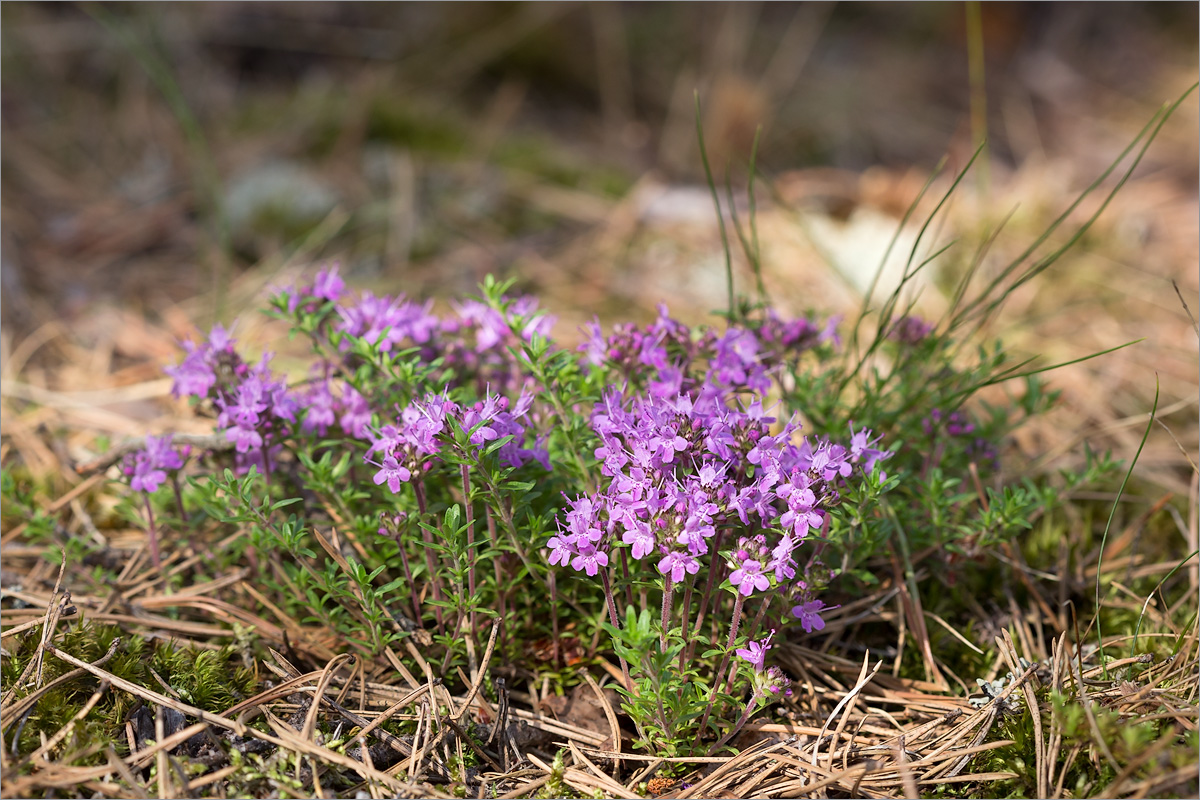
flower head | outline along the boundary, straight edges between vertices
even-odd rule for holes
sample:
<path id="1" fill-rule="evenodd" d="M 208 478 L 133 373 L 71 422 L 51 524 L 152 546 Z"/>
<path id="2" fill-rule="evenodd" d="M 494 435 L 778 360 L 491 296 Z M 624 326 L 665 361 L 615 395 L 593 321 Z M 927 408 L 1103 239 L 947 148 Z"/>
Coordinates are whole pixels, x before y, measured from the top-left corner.
<path id="1" fill-rule="evenodd" d="M 130 479 L 131 489 L 151 494 L 167 479 L 167 470 L 175 470 L 182 467 L 189 448 L 185 447 L 177 450 L 171 446 L 172 436 L 167 435 L 162 437 L 146 436 L 144 449 L 127 455 L 124 460 L 123 471 Z"/>
<path id="2" fill-rule="evenodd" d="M 761 672 L 764 668 L 766 654 L 772 648 L 771 641 L 775 633 L 773 629 L 770 634 L 764 640 L 748 642 L 747 647 L 737 649 L 736 654 L 752 666 L 756 672 Z"/>
<path id="3" fill-rule="evenodd" d="M 794 606 L 791 612 L 799 621 L 806 633 L 822 630 L 826 625 L 819 612 L 826 606 L 821 600 L 815 599 L 810 601 Z"/>

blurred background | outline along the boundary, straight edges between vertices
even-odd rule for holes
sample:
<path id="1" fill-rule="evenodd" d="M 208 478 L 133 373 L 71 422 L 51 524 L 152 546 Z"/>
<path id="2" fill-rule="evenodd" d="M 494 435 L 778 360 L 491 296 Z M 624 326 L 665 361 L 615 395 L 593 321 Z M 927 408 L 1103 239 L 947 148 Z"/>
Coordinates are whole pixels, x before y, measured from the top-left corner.
<path id="1" fill-rule="evenodd" d="M 1018 254 L 1112 163 L 1158 110 L 1197 79 L 1196 3 L 287 3 L 89 4 L 8 2 L 0 6 L 3 376 L 7 425 L 58 423 L 107 435 L 137 434 L 167 406 L 160 369 L 178 358 L 178 340 L 256 309 L 262 293 L 336 258 L 354 287 L 442 299 L 470 292 L 486 273 L 513 277 L 560 317 L 556 334 L 569 342 L 586 319 L 645 318 L 664 299 L 679 318 L 695 322 L 725 304 L 724 254 L 697 142 L 697 97 L 707 152 L 724 204 L 747 220 L 747 165 L 759 128 L 757 216 L 770 295 L 786 311 L 854 309 L 909 205 L 943 158 L 946 168 L 932 198 L 986 136 L 987 150 L 935 227 L 938 244 L 959 237 L 966 249 L 943 259 L 923 286 L 920 302 L 930 315 L 975 247 L 1005 222 L 987 263 Z M 1144 461 L 1172 488 L 1188 491 L 1196 436 L 1197 340 L 1172 280 L 1195 314 L 1198 279 L 1198 102 L 1192 94 L 1165 127 L 1128 183 L 1070 258 L 1013 297 L 996 330 L 1018 350 L 1062 361 L 1143 337 L 1145 344 L 1059 373 L 1072 433 L 1031 432 L 1028 452 L 1065 452 L 1099 430 L 1114 447 L 1127 446 L 1159 383 L 1176 427 Z M 12 402 L 33 397 L 41 416 L 15 415 Z M 740 287 L 751 287 L 744 260 L 735 252 Z M 903 234 L 896 252 L 911 250 L 916 230 Z M 243 322 L 239 333 L 253 338 L 260 323 Z M 1080 221 L 1101 202 L 1098 196 L 1082 205 Z M 263 346 L 283 346 L 263 327 Z"/>

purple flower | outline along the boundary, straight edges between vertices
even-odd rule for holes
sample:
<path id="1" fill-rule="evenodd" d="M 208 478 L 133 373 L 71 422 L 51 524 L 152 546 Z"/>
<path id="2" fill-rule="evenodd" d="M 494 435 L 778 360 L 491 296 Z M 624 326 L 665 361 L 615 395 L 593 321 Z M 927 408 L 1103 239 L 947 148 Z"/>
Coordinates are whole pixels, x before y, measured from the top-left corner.
<path id="1" fill-rule="evenodd" d="M 762 565 L 757 560 L 747 557 L 740 567 L 735 570 L 730 574 L 729 579 L 732 585 L 739 588 L 740 593 L 745 597 L 749 597 L 754 591 L 763 591 L 769 588 L 770 582 L 766 575 L 762 574 Z"/>
<path id="2" fill-rule="evenodd" d="M 792 552 L 796 546 L 796 542 L 790 535 L 784 535 L 772 551 L 772 559 L 767 568 L 774 571 L 777 584 L 795 578 L 795 563 L 792 556 Z"/>
<path id="3" fill-rule="evenodd" d="M 581 330 L 585 333 L 584 342 L 577 349 L 584 354 L 586 363 L 594 367 L 598 367 L 604 363 L 607 353 L 607 343 L 598 320 L 594 319 L 583 326 Z"/>
<path id="4" fill-rule="evenodd" d="M 654 550 L 656 546 L 656 539 L 648 524 L 639 520 L 633 520 L 631 525 L 627 529 L 621 538 L 623 542 L 632 546 L 632 555 L 635 560 L 640 560 Z"/>
<path id="5" fill-rule="evenodd" d="M 344 389 L 341 402 L 342 414 L 338 420 L 341 428 L 347 434 L 361 439 L 366 435 L 372 419 L 371 409 L 365 398 L 351 386 L 347 385 Z"/>
<path id="6" fill-rule="evenodd" d="M 380 485 L 386 482 L 390 491 L 398 494 L 401 482 L 408 482 L 411 478 L 411 471 L 398 463 L 395 457 L 390 455 L 385 457 L 379 470 L 374 477 L 374 484 Z"/>
<path id="7" fill-rule="evenodd" d="M 607 566 L 609 562 L 607 554 L 597 549 L 595 545 L 585 539 L 577 543 L 577 555 L 571 560 L 571 565 L 575 570 L 585 572 L 589 576 L 595 576 L 600 566 Z"/>
<path id="8" fill-rule="evenodd" d="M 216 375 L 209 358 L 210 348 L 206 345 L 199 347 L 189 341 L 182 344 L 187 354 L 179 365 L 165 367 L 164 372 L 174 378 L 172 393 L 175 397 L 193 396 L 198 397 L 205 397 L 216 382 Z"/>
<path id="9" fill-rule="evenodd" d="M 226 431 L 226 439 L 235 444 L 235 448 L 238 453 L 244 454 L 261 447 L 263 443 L 263 439 L 261 435 L 256 429 L 238 426 L 234 426 Z"/>
<path id="10" fill-rule="evenodd" d="M 684 551 L 672 551 L 662 558 L 657 567 L 659 573 L 665 576 L 669 575 L 672 582 L 677 583 L 684 579 L 685 573 L 695 575 L 698 571 L 700 566 L 699 562 L 691 553 Z"/>
<path id="11" fill-rule="evenodd" d="M 552 551 L 548 562 L 552 565 L 567 565 L 571 559 L 577 552 L 574 546 L 573 536 L 561 535 L 552 536 L 547 545 Z"/>
<path id="12" fill-rule="evenodd" d="M 306 397 L 307 407 L 307 412 L 301 426 L 302 430 L 309 432 L 316 431 L 319 435 L 324 435 L 329 427 L 336 421 L 335 401 L 328 380 L 322 379 L 312 384 Z"/>
<path id="13" fill-rule="evenodd" d="M 853 424 L 851 424 L 850 460 L 855 463 L 861 462 L 863 469 L 868 473 L 872 471 L 875 463 L 893 455 L 890 451 L 873 448 L 874 445 L 882 439 L 882 435 L 877 436 L 873 439 L 870 438 L 872 432 L 865 428 L 857 432 L 853 431 Z"/>
<path id="14" fill-rule="evenodd" d="M 773 666 L 755 674 L 755 685 L 762 694 L 782 694 L 789 697 L 793 694 L 789 684 L 790 682 L 779 667 Z"/>
<path id="15" fill-rule="evenodd" d="M 345 285 L 338 273 L 340 264 L 336 263 L 319 271 L 315 277 L 311 293 L 316 298 L 333 302 L 337 302 L 341 297 L 345 289 Z"/>
<path id="16" fill-rule="evenodd" d="M 147 436 L 145 442 L 145 451 L 151 462 L 159 468 L 172 469 L 180 469 L 183 465 L 183 460 L 191 449 L 186 445 L 180 450 L 175 450 L 172 446 L 172 435 L 169 434 L 161 437 Z"/>
<path id="17" fill-rule="evenodd" d="M 799 621 L 806 633 L 810 633 L 815 630 L 821 630 L 825 627 L 825 623 L 819 613 L 824 608 L 824 604 L 820 599 L 815 599 L 793 607 L 791 612 Z"/>
<path id="18" fill-rule="evenodd" d="M 764 669 L 766 653 L 772 646 L 770 643 L 775 633 L 773 629 L 766 639 L 759 641 L 749 641 L 746 648 L 741 648 L 736 650 L 736 654 L 751 665 L 756 672 L 760 672 Z"/>
<path id="19" fill-rule="evenodd" d="M 134 490 L 148 493 L 153 493 L 167 478 L 166 472 L 158 466 L 144 450 L 127 460 L 126 472 L 131 476 L 131 486 Z"/>
<path id="20" fill-rule="evenodd" d="M 912 345 L 921 342 L 933 331 L 934 325 L 916 316 L 906 315 L 895 322 L 888 333 L 888 338 L 901 343 Z"/>

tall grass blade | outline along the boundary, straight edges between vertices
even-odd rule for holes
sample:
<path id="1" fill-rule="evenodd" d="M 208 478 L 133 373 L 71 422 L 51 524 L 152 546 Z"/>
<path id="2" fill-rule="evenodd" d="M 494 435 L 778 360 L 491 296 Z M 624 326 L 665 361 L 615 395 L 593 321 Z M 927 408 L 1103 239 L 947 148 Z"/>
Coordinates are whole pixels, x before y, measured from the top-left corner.
<path id="1" fill-rule="evenodd" d="M 1104 644 L 1101 623 L 1101 590 L 1103 557 L 1109 534 L 1115 514 L 1130 478 L 1143 449 L 1155 420 L 1158 405 L 1160 388 L 1156 378 L 1156 392 L 1148 422 L 1136 452 L 1123 479 L 1113 503 L 1101 540 L 1097 563 L 1095 597 L 1095 623 L 1097 632 L 1099 661 L 1102 667 L 1105 680 L 1109 679 L 1104 653 Z"/>
<path id="2" fill-rule="evenodd" d="M 697 135 L 701 159 L 705 173 L 707 183 L 713 200 L 717 215 L 725 260 L 727 283 L 728 305 L 728 317 L 731 321 L 736 318 L 736 301 L 734 291 L 731 251 L 717 188 L 709 162 L 704 138 L 699 95 L 698 91 L 694 94 L 695 104 L 695 115 Z"/>

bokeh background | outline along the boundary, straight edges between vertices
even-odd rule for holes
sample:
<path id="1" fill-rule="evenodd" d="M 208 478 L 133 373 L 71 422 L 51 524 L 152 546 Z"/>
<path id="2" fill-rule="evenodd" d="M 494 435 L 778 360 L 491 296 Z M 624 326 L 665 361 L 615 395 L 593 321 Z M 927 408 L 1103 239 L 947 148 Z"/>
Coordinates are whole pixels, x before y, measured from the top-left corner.
<path id="1" fill-rule="evenodd" d="M 9 2 L 0 7 L 0 83 L 4 446 L 50 469 L 81 456 L 93 439 L 199 425 L 168 397 L 160 367 L 178 358 L 178 340 L 236 318 L 241 339 L 286 352 L 280 331 L 253 316 L 264 291 L 336 258 L 353 286 L 445 300 L 469 291 L 488 273 L 512 277 L 559 316 L 557 335 L 568 342 L 585 319 L 645 318 L 662 299 L 683 319 L 695 322 L 726 303 L 721 239 L 697 144 L 696 97 L 712 169 L 745 222 L 747 162 L 759 128 L 757 216 L 770 295 L 786 311 L 855 309 L 905 211 L 944 158 L 934 197 L 986 135 L 989 147 L 921 246 L 962 241 L 922 282 L 919 303 L 932 316 L 944 307 L 944 293 L 977 245 L 1005 222 L 984 264 L 994 270 L 1021 251 L 1118 157 L 1157 110 L 1197 80 L 1196 3 L 294 3 L 88 4 Z M 1194 492 L 1198 371 L 1195 314 L 1198 288 L 1198 104 L 1194 94 L 1182 104 L 1125 186 L 1071 256 L 1014 295 L 993 329 L 1018 352 L 1064 361 L 1141 338 L 1141 345 L 1054 374 L 1065 401 L 1045 425 L 1025 430 L 1019 449 L 1042 465 L 1079 456 L 1081 440 L 1131 456 L 1158 385 L 1163 419 L 1141 460 L 1144 476 L 1174 492 Z M 740 288 L 751 288 L 744 260 L 734 252 Z M 1101 203 L 1098 195 L 1082 204 L 1076 225 Z M 910 225 L 895 251 L 911 249 L 917 231 Z"/>

